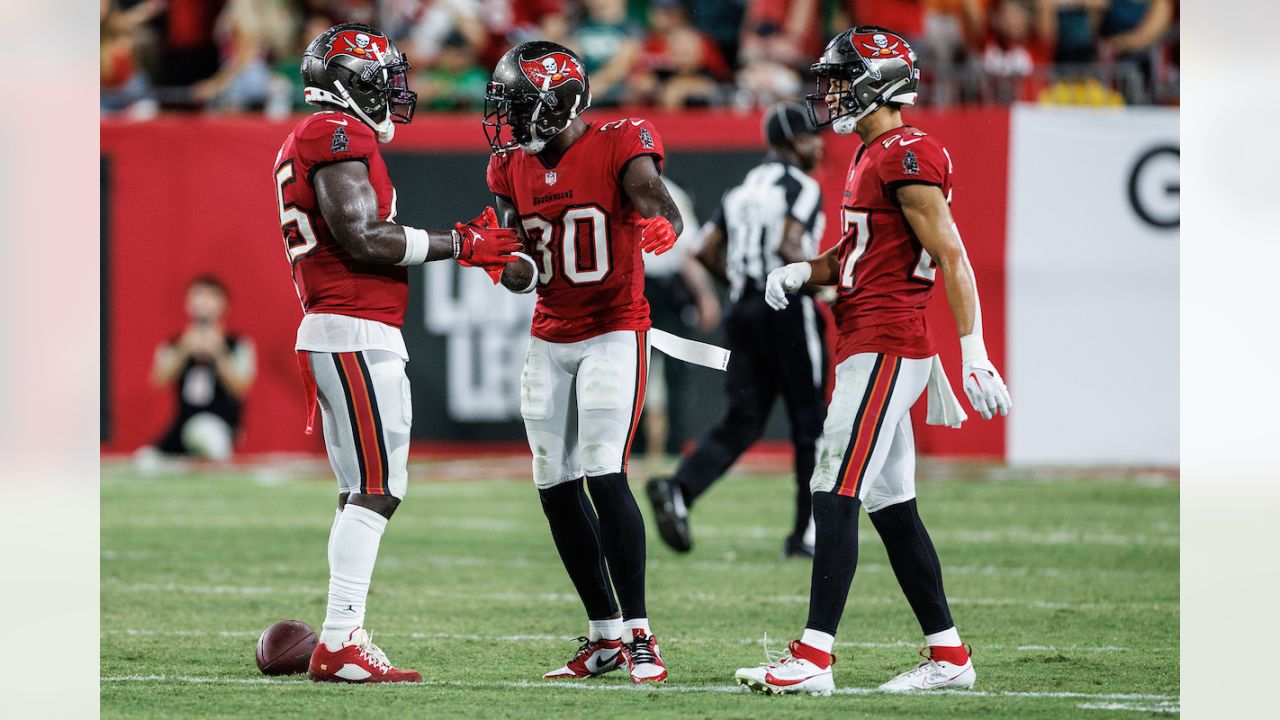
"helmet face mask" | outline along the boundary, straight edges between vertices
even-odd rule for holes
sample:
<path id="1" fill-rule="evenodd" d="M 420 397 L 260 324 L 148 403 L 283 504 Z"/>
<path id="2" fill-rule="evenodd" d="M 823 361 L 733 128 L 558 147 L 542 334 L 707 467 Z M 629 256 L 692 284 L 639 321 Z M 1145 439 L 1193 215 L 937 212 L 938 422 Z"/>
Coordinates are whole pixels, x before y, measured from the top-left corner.
<path id="1" fill-rule="evenodd" d="M 323 107 L 331 106 L 348 111 L 373 129 L 381 142 L 388 142 L 394 134 L 394 124 L 411 122 L 418 96 L 408 89 L 409 62 L 387 37 L 371 26 L 354 23 L 345 23 L 330 28 L 313 40 L 304 54 L 301 69 L 307 103 Z"/>
<path id="2" fill-rule="evenodd" d="M 590 90 L 585 68 L 577 56 L 566 48 L 551 42 L 538 41 L 521 44 L 508 51 L 495 67 L 492 79 L 486 88 L 484 129 L 494 154 L 502 154 L 518 147 L 531 154 L 539 153 L 550 140 L 567 128 L 578 115 L 590 106 Z"/>
<path id="3" fill-rule="evenodd" d="M 835 37 L 828 45 L 821 58 L 810 68 L 815 77 L 815 91 L 805 97 L 810 119 L 817 128 L 831 125 L 838 134 L 851 134 L 859 120 L 891 102 L 906 105 L 915 104 L 920 72 L 915 66 L 917 56 L 904 39 L 891 31 L 877 26 L 856 26 Z"/>

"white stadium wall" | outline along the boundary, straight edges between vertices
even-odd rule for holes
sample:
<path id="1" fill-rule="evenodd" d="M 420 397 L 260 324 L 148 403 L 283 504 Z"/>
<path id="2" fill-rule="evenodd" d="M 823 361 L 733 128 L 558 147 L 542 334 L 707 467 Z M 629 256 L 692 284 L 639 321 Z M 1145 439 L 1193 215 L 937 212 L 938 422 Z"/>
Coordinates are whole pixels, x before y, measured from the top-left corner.
<path id="1" fill-rule="evenodd" d="M 1015 108 L 1011 119 L 1007 273 L 1007 373 L 1016 403 L 1007 426 L 1007 459 L 1012 463 L 1117 464 L 1176 465 L 1179 453 L 1179 130 L 1177 110 L 1160 108 L 1101 111 L 1024 106 Z"/>

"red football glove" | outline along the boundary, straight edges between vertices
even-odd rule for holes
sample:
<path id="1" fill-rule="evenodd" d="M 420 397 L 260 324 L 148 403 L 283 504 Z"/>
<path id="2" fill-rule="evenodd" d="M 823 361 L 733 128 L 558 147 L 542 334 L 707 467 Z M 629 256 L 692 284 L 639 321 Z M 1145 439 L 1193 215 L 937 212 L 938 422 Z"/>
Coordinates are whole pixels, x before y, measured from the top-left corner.
<path id="1" fill-rule="evenodd" d="M 458 223 L 454 226 L 460 240 L 455 255 L 458 264 L 467 267 L 478 267 L 484 269 L 495 285 L 499 283 L 505 265 L 520 259 L 511 254 L 522 249 L 522 244 L 515 230 L 503 228 Z M 487 208 L 478 220 L 483 220 L 485 215 L 492 215 L 492 210 Z"/>
<path id="2" fill-rule="evenodd" d="M 644 218 L 637 223 L 641 230 L 640 248 L 644 251 L 659 255 L 671 249 L 676 242 L 677 237 L 670 222 L 666 217 L 660 215 L 650 218 Z"/>
<path id="3" fill-rule="evenodd" d="M 492 206 L 486 206 L 482 212 L 475 218 L 464 224 L 482 228 L 491 228 L 498 227 L 498 222 L 495 210 Z"/>

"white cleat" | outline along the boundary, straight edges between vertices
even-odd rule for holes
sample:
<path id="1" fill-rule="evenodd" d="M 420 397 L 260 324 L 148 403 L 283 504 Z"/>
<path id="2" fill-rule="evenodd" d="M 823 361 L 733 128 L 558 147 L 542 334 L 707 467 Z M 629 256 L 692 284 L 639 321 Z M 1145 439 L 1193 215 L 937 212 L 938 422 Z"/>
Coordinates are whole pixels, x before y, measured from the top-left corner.
<path id="1" fill-rule="evenodd" d="M 668 672 L 659 650 L 659 644 L 656 636 L 648 635 L 641 629 L 632 629 L 632 642 L 623 644 L 623 653 L 626 664 L 630 669 L 632 682 L 637 684 L 647 682 L 665 682 L 668 677 Z"/>
<path id="2" fill-rule="evenodd" d="M 829 695 L 835 690 L 831 665 L 824 668 L 803 656 L 811 650 L 797 640 L 789 643 L 787 653 L 775 658 L 765 649 L 767 662 L 759 666 L 739 669 L 735 674 L 736 684 L 748 686 L 752 691 L 776 695 L 793 693 L 798 694 Z M 835 659 L 833 655 L 831 659 L 833 666 Z"/>
<path id="3" fill-rule="evenodd" d="M 920 654 L 926 660 L 913 669 L 903 673 L 878 687 L 882 692 L 908 692 L 941 689 L 969 689 L 974 686 L 976 674 L 970 657 L 961 666 L 947 661 L 936 661 L 925 654 L 927 649 L 921 649 Z"/>
<path id="4" fill-rule="evenodd" d="M 561 668 L 544 674 L 543 679 L 580 679 L 594 677 L 616 670 L 626 665 L 621 639 L 591 641 L 586 637 L 580 637 L 576 640 L 582 643 L 575 655 Z"/>

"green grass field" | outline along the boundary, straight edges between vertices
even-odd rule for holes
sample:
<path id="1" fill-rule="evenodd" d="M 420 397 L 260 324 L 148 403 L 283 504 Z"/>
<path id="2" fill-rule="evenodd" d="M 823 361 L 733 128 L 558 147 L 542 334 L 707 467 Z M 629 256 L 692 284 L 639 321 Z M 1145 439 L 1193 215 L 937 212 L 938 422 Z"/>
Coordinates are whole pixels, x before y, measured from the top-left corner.
<path id="1" fill-rule="evenodd" d="M 424 685 L 367 687 L 315 685 L 300 677 L 271 679 L 259 675 L 252 658 L 258 632 L 275 620 L 297 618 L 319 628 L 327 578 L 325 551 L 335 490 L 320 471 L 285 476 L 246 472 L 144 478 L 119 469 L 104 472 L 101 499 L 101 696 L 103 717 L 556 717 L 768 717 L 1138 717 L 1179 711 L 1178 486 L 1127 481 L 1042 481 L 930 482 L 921 487 L 921 508 L 938 547 L 957 625 L 973 649 L 979 681 L 974 691 L 908 696 L 886 696 L 869 690 L 914 663 L 919 632 L 869 521 L 862 521 L 860 562 L 838 639 L 835 697 L 761 697 L 732 686 L 734 669 L 762 661 L 761 637 L 778 650 L 801 632 L 807 609 L 808 562 L 778 560 L 790 509 L 789 479 L 731 476 L 703 499 L 693 520 L 697 547 L 689 556 L 676 556 L 650 530 L 648 607 L 672 676 L 665 687 L 633 688 L 622 672 L 578 684 L 551 684 L 538 679 L 573 653 L 586 620 L 556 555 L 532 485 L 526 481 L 416 482 L 384 537 L 366 624 L 395 663 L 423 672 Z M 450 476 L 449 464 L 412 468 L 414 478 Z"/>

